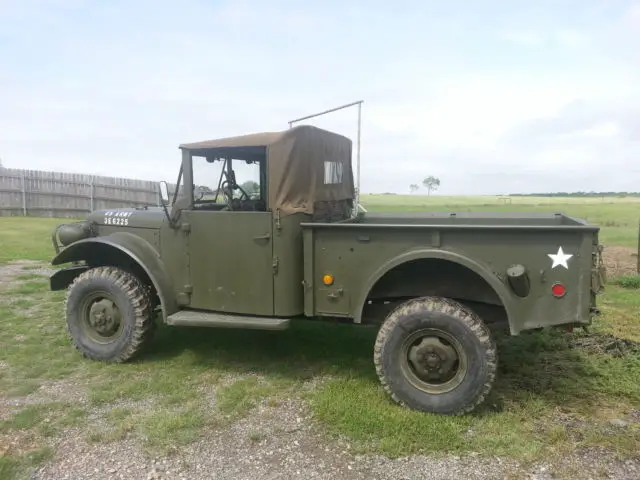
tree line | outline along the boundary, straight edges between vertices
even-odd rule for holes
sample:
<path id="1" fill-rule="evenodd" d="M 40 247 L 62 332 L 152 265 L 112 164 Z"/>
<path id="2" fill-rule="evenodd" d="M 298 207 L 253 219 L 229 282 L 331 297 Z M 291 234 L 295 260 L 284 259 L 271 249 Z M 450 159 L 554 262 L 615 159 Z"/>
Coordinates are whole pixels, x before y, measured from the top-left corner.
<path id="1" fill-rule="evenodd" d="M 558 192 L 536 193 L 510 193 L 509 196 L 520 197 L 610 197 L 614 196 L 619 197 L 628 197 L 626 196 L 636 197 L 640 197 L 640 192 L 619 192 L 614 191 L 604 192 L 589 191 L 589 192 L 578 191 L 576 192 Z"/>

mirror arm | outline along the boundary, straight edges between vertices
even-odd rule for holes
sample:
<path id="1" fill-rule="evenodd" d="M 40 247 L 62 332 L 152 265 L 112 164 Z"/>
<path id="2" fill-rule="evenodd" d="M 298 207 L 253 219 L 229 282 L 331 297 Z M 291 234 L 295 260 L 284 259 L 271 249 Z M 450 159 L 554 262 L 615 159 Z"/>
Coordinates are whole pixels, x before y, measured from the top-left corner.
<path id="1" fill-rule="evenodd" d="M 169 223 L 170 228 L 175 228 L 175 223 L 172 218 L 168 210 L 166 202 L 169 201 L 169 193 L 167 183 L 163 181 L 160 184 L 160 198 L 163 209 L 166 217 Z M 164 200 L 166 195 L 166 201 Z"/>
<path id="2" fill-rule="evenodd" d="M 182 165 L 181 164 L 180 168 L 176 185 L 176 188 L 173 195 L 172 204 L 175 204 L 177 200 L 179 188 L 182 177 L 183 169 Z"/>
<path id="3" fill-rule="evenodd" d="M 163 202 L 162 201 L 162 205 L 166 216 L 169 223 L 170 228 L 174 229 L 175 227 L 175 225 L 168 210 L 167 205 Z"/>

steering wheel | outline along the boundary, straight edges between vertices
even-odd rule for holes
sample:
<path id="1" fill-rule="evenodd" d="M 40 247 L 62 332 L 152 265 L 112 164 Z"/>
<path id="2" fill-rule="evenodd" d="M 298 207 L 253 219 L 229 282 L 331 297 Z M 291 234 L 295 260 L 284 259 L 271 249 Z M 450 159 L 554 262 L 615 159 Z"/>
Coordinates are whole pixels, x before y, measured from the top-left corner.
<path id="1" fill-rule="evenodd" d="M 241 198 L 238 200 L 250 200 L 251 198 L 241 186 L 236 184 L 235 186 L 242 194 Z"/>
<path id="2" fill-rule="evenodd" d="M 222 182 L 221 181 L 219 192 L 221 192 L 229 209 L 231 208 L 232 195 L 233 194 L 229 192 L 230 188 L 228 186 L 229 182 L 226 180 Z"/>
<path id="3" fill-rule="evenodd" d="M 251 200 L 250 196 L 239 185 L 235 184 L 234 186 L 230 187 L 230 180 L 226 180 L 222 182 L 220 187 L 222 191 L 225 198 L 225 202 L 230 210 L 234 210 L 233 205 L 235 200 L 239 201 L 246 200 Z M 234 199 L 232 193 L 234 189 L 238 189 L 241 193 L 241 197 L 238 199 Z"/>

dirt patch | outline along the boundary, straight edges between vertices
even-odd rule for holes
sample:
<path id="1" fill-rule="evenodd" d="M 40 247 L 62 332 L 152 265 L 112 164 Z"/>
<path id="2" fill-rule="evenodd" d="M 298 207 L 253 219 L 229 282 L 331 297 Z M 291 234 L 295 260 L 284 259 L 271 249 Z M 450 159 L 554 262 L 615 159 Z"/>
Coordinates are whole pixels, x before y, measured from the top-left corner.
<path id="1" fill-rule="evenodd" d="M 34 392 L 24 396 L 14 397 L 0 397 L 0 412 L 5 408 L 20 408 L 33 405 L 41 405 L 58 402 L 80 406 L 85 406 L 88 402 L 88 396 L 86 388 L 75 381 L 71 379 L 62 379 L 64 380 L 50 381 L 43 382 Z"/>
<path id="2" fill-rule="evenodd" d="M 86 405 L 88 402 L 88 393 L 86 387 L 76 380 L 70 379 L 63 379 L 61 380 L 44 382 L 37 391 L 28 396 L 35 401 L 52 402 L 58 402 L 67 403 L 75 405 Z"/>
<path id="3" fill-rule="evenodd" d="M 18 260 L 16 261 L 12 261 L 4 265 L 0 266 L 0 289 L 4 289 L 8 288 L 12 285 L 24 283 L 23 281 L 17 280 L 19 276 L 27 274 L 47 277 L 56 271 L 48 267 L 42 261 L 26 260 Z"/>
<path id="4" fill-rule="evenodd" d="M 633 275 L 637 274 L 638 254 L 637 249 L 628 247 L 609 245 L 605 245 L 603 252 L 603 262 L 607 270 L 607 277 L 611 278 L 619 276 Z"/>
<path id="5" fill-rule="evenodd" d="M 39 281 L 38 277 L 47 278 L 55 271 L 42 262 L 29 260 L 21 260 L 19 261 L 12 261 L 5 265 L 0 265 L 0 304 L 7 305 L 11 308 L 13 312 L 25 317 L 36 317 L 40 309 L 37 303 L 37 299 L 32 296 L 23 294 L 18 294 L 12 295 L 8 294 L 11 290 L 24 284 L 30 281 Z"/>
<path id="6" fill-rule="evenodd" d="M 579 348 L 584 350 L 589 353 L 596 354 L 604 354 L 616 357 L 621 357 L 629 355 L 640 355 L 640 343 L 631 340 L 619 338 L 609 334 L 594 333 L 589 335 L 581 336 L 574 335 L 570 337 L 569 344 L 571 348 Z"/>
<path id="7" fill-rule="evenodd" d="M 31 451 L 37 450 L 40 447 L 38 443 L 31 432 L 25 431 L 11 431 L 6 434 L 0 434 L 0 457 L 10 455 L 22 455 Z"/>

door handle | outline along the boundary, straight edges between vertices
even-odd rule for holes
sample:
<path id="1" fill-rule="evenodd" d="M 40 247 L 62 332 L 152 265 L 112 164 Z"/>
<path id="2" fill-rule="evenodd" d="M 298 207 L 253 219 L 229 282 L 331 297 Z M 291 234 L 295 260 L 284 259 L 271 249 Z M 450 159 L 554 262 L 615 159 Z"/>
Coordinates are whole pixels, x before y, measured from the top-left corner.
<path id="1" fill-rule="evenodd" d="M 252 238 L 255 240 L 266 240 L 270 239 L 270 234 L 267 233 L 267 234 L 259 236 L 256 236 Z"/>
<path id="2" fill-rule="evenodd" d="M 328 293 L 328 295 L 327 296 L 332 299 L 336 299 L 343 295 L 343 289 L 341 288 L 340 287 L 337 291 Z"/>

